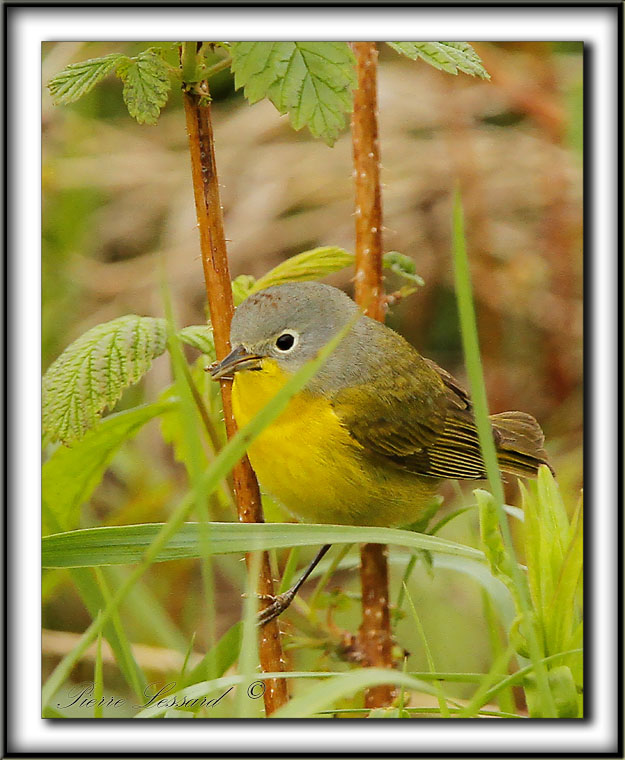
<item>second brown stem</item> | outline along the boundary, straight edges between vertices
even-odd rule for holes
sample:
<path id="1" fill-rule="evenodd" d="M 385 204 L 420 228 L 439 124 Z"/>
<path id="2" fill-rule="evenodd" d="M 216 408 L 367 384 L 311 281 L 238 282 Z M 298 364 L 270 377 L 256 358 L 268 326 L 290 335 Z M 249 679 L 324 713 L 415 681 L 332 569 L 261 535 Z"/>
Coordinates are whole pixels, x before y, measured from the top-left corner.
<path id="1" fill-rule="evenodd" d="M 377 114 L 377 62 L 378 52 L 374 42 L 356 42 L 352 45 L 357 61 L 358 87 L 354 94 L 354 109 L 352 119 L 352 135 L 356 204 L 356 257 L 355 298 L 369 316 L 380 321 L 384 320 L 385 307 L 382 271 L 382 215 Z M 359 634 L 359 646 L 365 666 L 393 667 L 391 630 L 389 611 L 388 573 L 385 545 L 367 544 L 361 548 L 361 574 L 363 618 Z M 391 704 L 394 694 L 393 686 L 382 685 L 368 689 L 365 695 L 365 705 L 370 708 L 381 707 Z"/>

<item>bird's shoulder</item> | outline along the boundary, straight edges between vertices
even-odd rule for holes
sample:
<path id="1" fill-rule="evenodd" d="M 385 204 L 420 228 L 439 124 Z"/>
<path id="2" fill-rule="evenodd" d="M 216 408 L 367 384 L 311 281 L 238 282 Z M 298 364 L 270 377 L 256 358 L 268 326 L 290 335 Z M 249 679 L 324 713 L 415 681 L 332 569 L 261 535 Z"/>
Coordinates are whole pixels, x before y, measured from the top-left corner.
<path id="1" fill-rule="evenodd" d="M 385 328 L 385 351 L 367 352 L 363 381 L 337 390 L 332 399 L 333 408 L 340 421 L 356 442 L 369 452 L 398 461 L 417 456 L 433 445 L 444 432 L 450 411 L 470 410 L 470 401 L 466 392 L 454 377 L 432 361 L 427 359 L 397 334 Z"/>

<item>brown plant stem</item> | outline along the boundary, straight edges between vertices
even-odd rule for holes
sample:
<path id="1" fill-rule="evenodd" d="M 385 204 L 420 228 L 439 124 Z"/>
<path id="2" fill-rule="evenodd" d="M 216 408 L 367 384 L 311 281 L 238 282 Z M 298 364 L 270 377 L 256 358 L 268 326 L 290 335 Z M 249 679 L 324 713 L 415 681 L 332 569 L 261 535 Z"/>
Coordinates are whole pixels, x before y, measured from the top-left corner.
<path id="1" fill-rule="evenodd" d="M 202 82 L 199 88 L 202 94 L 184 91 L 183 96 L 190 150 L 193 186 L 200 238 L 201 252 L 217 358 L 222 360 L 230 351 L 230 324 L 234 310 L 214 149 L 214 144 L 207 82 Z M 259 487 L 248 459 L 244 457 L 232 471 L 239 522 L 263 522 L 263 518 Z M 280 672 L 285 670 L 278 622 L 275 620 L 259 629 L 259 655 L 262 672 Z M 266 714 L 269 715 L 288 701 L 286 679 L 271 679 L 266 682 L 264 698 Z M 221 385 L 225 427 L 229 439 L 237 430 L 232 410 L 230 382 L 222 380 Z M 258 593 L 270 596 L 274 594 L 272 577 L 268 554 L 264 552 L 262 557 L 258 586 Z M 266 605 L 268 601 L 261 601 L 261 606 Z"/>
<path id="2" fill-rule="evenodd" d="M 377 115 L 377 48 L 374 42 L 356 42 L 352 45 L 357 61 L 358 88 L 354 92 L 354 109 L 351 124 L 354 168 L 356 211 L 356 256 L 355 299 L 370 317 L 383 322 L 385 312 L 382 270 L 382 216 Z M 361 574 L 363 618 L 359 633 L 359 647 L 365 666 L 393 668 L 392 641 L 389 610 L 388 571 L 385 545 L 365 544 L 361 549 Z M 369 708 L 380 707 L 390 704 L 394 695 L 394 688 L 388 684 L 369 688 L 365 694 L 365 706 Z"/>

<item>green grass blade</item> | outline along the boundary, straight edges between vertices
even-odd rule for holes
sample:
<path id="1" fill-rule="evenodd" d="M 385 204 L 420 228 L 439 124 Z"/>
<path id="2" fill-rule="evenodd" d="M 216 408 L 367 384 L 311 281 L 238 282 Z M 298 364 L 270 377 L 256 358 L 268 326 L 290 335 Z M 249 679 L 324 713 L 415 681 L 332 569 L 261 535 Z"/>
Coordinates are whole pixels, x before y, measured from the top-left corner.
<path id="1" fill-rule="evenodd" d="M 406 584 L 404 584 L 404 590 L 418 631 L 423 644 L 426 657 L 431 674 L 436 671 L 433 657 L 429 646 L 425 632 L 415 606 L 407 588 Z M 442 717 L 449 718 L 450 716 L 447 703 L 442 687 L 441 682 L 438 680 L 434 682 L 436 687 L 439 706 Z"/>
<path id="2" fill-rule="evenodd" d="M 383 543 L 484 562 L 484 554 L 479 550 L 444 539 L 393 528 L 321 525 L 297 523 L 212 523 L 210 549 L 213 554 L 244 553 L 254 544 L 260 549 L 283 548 L 323 544 Z M 104 526 L 61 533 L 45 537 L 42 541 L 42 564 L 47 568 L 80 567 L 138 563 L 143 557 L 145 552 L 168 523 L 121 526 Z M 201 557 L 200 524 L 187 522 L 178 526 L 175 532 L 169 530 L 166 543 L 159 541 L 158 551 L 150 554 L 152 562 Z"/>
<path id="3" fill-rule="evenodd" d="M 376 685 L 389 684 L 404 686 L 408 689 L 436 696 L 436 690 L 424 682 L 402 673 L 380 668 L 363 668 L 348 673 L 342 676 L 331 678 L 316 686 L 300 696 L 293 697 L 289 702 L 273 714 L 271 718 L 304 718 L 311 717 L 319 712 L 332 706 L 336 701 L 359 692 Z"/>
<path id="4" fill-rule="evenodd" d="M 517 564 L 510 530 L 504 508 L 504 493 L 489 416 L 484 378 L 480 354 L 477 328 L 464 231 L 464 221 L 460 193 L 456 189 L 454 201 L 453 226 L 453 241 L 455 272 L 455 284 L 464 354 L 474 410 L 475 420 L 486 471 L 499 516 L 499 523 L 508 557 L 512 577 L 521 610 L 529 620 L 530 606 L 525 581 Z M 542 663 L 540 647 L 534 625 L 528 625 L 528 643 L 532 662 L 534 666 L 541 703 L 542 717 L 557 717 L 556 708 L 549 686 L 547 672 Z"/>
<path id="5" fill-rule="evenodd" d="M 118 610 L 113 611 L 110 619 L 119 643 L 119 649 L 123 664 L 123 670 L 131 675 L 131 685 L 136 694 L 141 698 L 147 685 L 147 681 L 142 671 L 139 667 L 133 655 L 132 648 L 125 631 Z M 112 596 L 104 577 L 102 570 L 96 567 L 94 571 L 97 583 L 104 602 L 104 606 L 108 606 L 111 602 Z M 101 614 L 99 610 L 98 620 Z"/>
<path id="6" fill-rule="evenodd" d="M 478 683 L 484 678 L 483 674 L 467 673 L 413 673 L 407 674 L 379 669 L 361 669 L 349 672 L 304 672 L 262 673 L 262 680 L 274 678 L 323 680 L 322 687 L 326 686 L 331 679 L 336 680 L 364 672 L 366 677 L 359 676 L 365 683 L 364 689 L 379 682 L 392 683 L 435 696 L 435 690 L 424 681 L 431 680 L 444 680 L 460 683 Z M 175 699 L 178 706 L 184 706 L 183 700 L 195 700 L 217 693 L 222 693 L 230 687 L 239 687 L 246 679 L 241 675 L 219 677 L 214 680 L 197 683 L 173 693 L 167 693 L 168 705 L 148 704 L 135 717 L 140 719 L 157 717 L 165 712 Z M 360 681 L 355 687 L 349 686 L 347 690 L 358 691 L 361 686 Z"/>
<path id="7" fill-rule="evenodd" d="M 97 638 L 96 653 L 94 668 L 94 698 L 95 702 L 94 709 L 94 718 L 102 719 L 103 715 L 102 701 L 103 695 L 103 676 L 102 653 L 102 632 L 100 631 Z"/>
<path id="8" fill-rule="evenodd" d="M 238 669 L 246 684 L 251 684 L 257 674 L 259 665 L 257 616 L 258 608 L 257 589 L 262 557 L 262 552 L 252 551 L 249 555 L 246 594 L 244 601 L 243 620 L 241 643 L 238 659 Z M 235 714 L 237 718 L 244 718 L 259 717 L 257 704 L 248 698 L 245 688 L 240 687 L 236 692 L 235 701 Z"/>
<path id="9" fill-rule="evenodd" d="M 488 594 L 482 588 L 482 603 L 484 611 L 484 615 L 490 641 L 493 659 L 496 660 L 503 655 L 504 649 L 504 644 L 501 637 L 500 628 L 492 601 Z M 508 713 L 513 713 L 516 708 L 513 694 L 511 689 L 504 689 L 499 693 L 498 703 L 501 710 Z"/>
<path id="10" fill-rule="evenodd" d="M 223 634 L 215 646 L 210 649 L 199 663 L 185 676 L 181 680 L 181 686 L 186 687 L 206 679 L 206 673 L 210 672 L 214 673 L 216 678 L 221 676 L 233 665 L 237 658 L 241 647 L 242 631 L 242 622 L 237 622 Z"/>
<path id="11" fill-rule="evenodd" d="M 283 571 L 278 591 L 278 593 L 283 593 L 291 587 L 297 567 L 300 551 L 300 547 L 295 546 L 290 550 L 286 564 Z"/>
<path id="12" fill-rule="evenodd" d="M 126 610 L 131 610 L 137 636 L 148 642 L 152 640 L 156 645 L 181 652 L 185 651 L 187 644 L 186 637 L 173 621 L 156 596 L 145 582 L 138 582 L 131 590 L 124 605 Z M 129 572 L 128 568 L 119 566 L 111 566 L 107 568 L 105 577 L 109 579 L 109 584 L 116 588 L 123 584 Z"/>

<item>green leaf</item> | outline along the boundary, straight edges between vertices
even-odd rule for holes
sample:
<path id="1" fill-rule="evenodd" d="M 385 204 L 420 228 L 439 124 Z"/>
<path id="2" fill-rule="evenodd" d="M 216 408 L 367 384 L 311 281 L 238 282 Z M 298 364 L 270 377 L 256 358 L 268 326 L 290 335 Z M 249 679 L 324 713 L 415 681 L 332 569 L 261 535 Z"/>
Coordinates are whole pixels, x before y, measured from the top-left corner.
<path id="1" fill-rule="evenodd" d="M 304 281 L 318 279 L 343 269 L 354 265 L 355 259 L 354 254 L 348 252 L 341 248 L 333 246 L 327 246 L 308 250 L 287 259 L 279 264 L 262 277 L 253 286 L 250 292 L 256 292 L 271 286 L 296 281 Z"/>
<path id="2" fill-rule="evenodd" d="M 283 261 L 255 282 L 247 283 L 247 290 L 243 297 L 271 286 L 297 281 L 316 280 L 355 265 L 355 255 L 339 247 L 333 246 L 325 246 L 302 252 Z M 401 292 L 404 297 L 416 291 L 415 285 L 423 285 L 424 281 L 416 272 L 415 262 L 407 256 L 395 251 L 384 254 L 383 260 L 383 266 L 411 283 L 410 287 L 403 288 Z"/>
<path id="3" fill-rule="evenodd" d="M 414 60 L 420 58 L 436 68 L 455 75 L 460 71 L 473 76 L 477 76 L 489 80 L 490 76 L 484 67 L 480 58 L 470 44 L 466 42 L 387 42 L 391 47 L 398 52 Z"/>
<path id="4" fill-rule="evenodd" d="M 292 125 L 296 131 L 307 125 L 313 136 L 322 138 L 332 146 L 345 124 L 345 113 L 352 110 L 352 91 L 356 84 L 353 53 L 346 42 L 307 42 L 236 42 L 231 44 L 232 70 L 235 75 L 235 88 L 244 88 L 244 95 L 252 104 L 267 96 L 281 114 L 289 114 Z"/>
<path id="5" fill-rule="evenodd" d="M 123 82 L 123 98 L 130 114 L 140 124 L 146 123 L 152 125 L 156 124 L 162 107 L 166 104 L 171 85 L 168 66 L 158 52 L 154 49 L 148 49 L 132 59 L 125 59 L 118 68 L 117 73 Z"/>
<path id="6" fill-rule="evenodd" d="M 207 356 L 214 361 L 216 357 L 215 350 L 212 327 L 209 325 L 193 325 L 183 328 L 177 332 L 178 338 L 183 342 L 191 346 Z"/>
<path id="7" fill-rule="evenodd" d="M 418 286 L 424 286 L 425 282 L 416 272 L 416 265 L 413 259 L 397 251 L 389 251 L 383 255 L 383 264 L 384 268 L 388 268 L 396 274 Z"/>
<path id="8" fill-rule="evenodd" d="M 484 561 L 484 555 L 479 550 L 436 537 L 390 528 L 284 523 L 245 524 L 210 522 L 210 554 L 243 553 L 253 547 L 257 549 L 285 548 L 330 543 L 384 543 Z M 141 525 L 107 526 L 71 531 L 45 537 L 42 544 L 42 567 L 79 567 L 135 563 L 141 560 L 146 549 L 152 542 L 163 526 L 159 524 L 139 524 Z M 185 523 L 159 552 L 154 561 L 159 562 L 178 559 L 199 558 L 202 554 L 200 523 Z"/>
<path id="9" fill-rule="evenodd" d="M 137 382 L 149 369 L 153 359 L 164 352 L 166 345 L 166 328 L 164 319 L 127 315 L 94 327 L 71 344 L 50 366 L 44 376 L 42 384 L 42 427 L 51 439 L 70 443 L 79 439 L 95 424 L 104 409 L 115 404 L 126 387 Z"/>
<path id="10" fill-rule="evenodd" d="M 119 54 L 111 54 L 101 58 L 91 59 L 69 65 L 51 79 L 47 85 L 55 104 L 68 104 L 77 100 L 90 91 L 100 81 L 123 61 L 129 60 L 126 56 Z"/>
<path id="11" fill-rule="evenodd" d="M 98 427 L 91 431 L 76 445 L 70 448 L 60 446 L 44 464 L 42 470 L 42 527 L 44 534 L 73 528 L 78 524 L 80 508 L 91 496 L 120 445 L 136 434 L 141 427 L 151 419 L 171 409 L 173 405 L 169 401 L 143 406 L 107 417 Z"/>
<path id="12" fill-rule="evenodd" d="M 231 284 L 232 288 L 234 307 L 238 306 L 246 298 L 253 292 L 256 280 L 250 275 L 243 274 L 236 277 Z"/>

